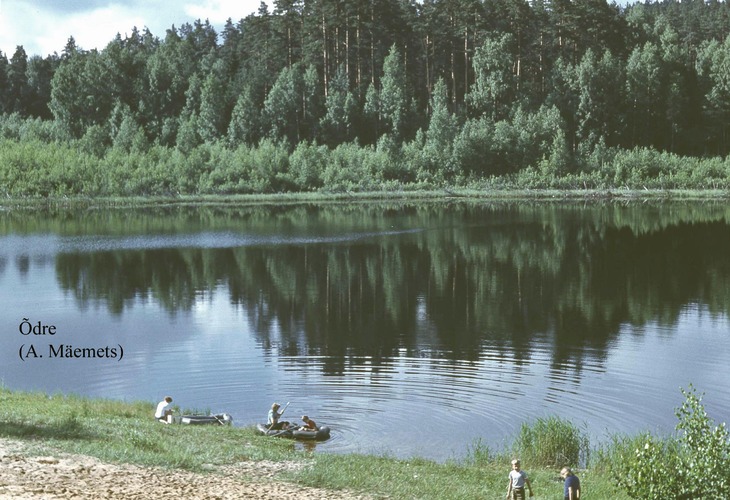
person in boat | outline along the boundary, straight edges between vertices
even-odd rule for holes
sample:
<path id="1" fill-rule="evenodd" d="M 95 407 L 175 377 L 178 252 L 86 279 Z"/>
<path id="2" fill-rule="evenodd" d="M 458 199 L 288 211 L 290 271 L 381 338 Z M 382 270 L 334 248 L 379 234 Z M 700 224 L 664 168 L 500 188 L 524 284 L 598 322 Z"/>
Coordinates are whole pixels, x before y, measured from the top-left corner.
<path id="1" fill-rule="evenodd" d="M 315 422 L 306 415 L 305 415 L 300 418 L 305 423 L 301 426 L 300 426 L 299 430 L 304 431 L 315 431 L 319 430 Z"/>
<path id="2" fill-rule="evenodd" d="M 273 403 L 271 408 L 268 413 L 267 426 L 269 430 L 280 430 L 289 426 L 289 422 L 280 422 L 279 420 L 283 412 L 279 412 L 280 405 L 277 403 Z"/>
<path id="3" fill-rule="evenodd" d="M 158 403 L 155 413 L 155 419 L 161 422 L 166 423 L 171 423 L 172 419 L 172 415 L 173 411 L 171 407 L 171 404 L 173 400 L 171 396 L 166 396 L 163 400 Z"/>

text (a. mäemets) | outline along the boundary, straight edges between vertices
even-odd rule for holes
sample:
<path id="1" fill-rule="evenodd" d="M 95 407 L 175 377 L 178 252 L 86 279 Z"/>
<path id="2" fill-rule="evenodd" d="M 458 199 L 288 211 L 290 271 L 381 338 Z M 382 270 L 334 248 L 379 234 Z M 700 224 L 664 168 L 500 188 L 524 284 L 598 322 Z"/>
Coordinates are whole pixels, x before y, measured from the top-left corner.
<path id="1" fill-rule="evenodd" d="M 124 350 L 121 344 L 94 347 L 84 346 L 77 346 L 66 343 L 58 343 L 41 346 L 31 343 L 23 343 L 18 350 L 18 355 L 22 361 L 37 359 L 108 359 L 120 361 L 124 355 Z M 19 325 L 18 330 L 22 336 L 55 336 L 58 332 L 56 325 L 45 324 L 41 321 L 32 322 L 27 318 L 23 318 Z"/>

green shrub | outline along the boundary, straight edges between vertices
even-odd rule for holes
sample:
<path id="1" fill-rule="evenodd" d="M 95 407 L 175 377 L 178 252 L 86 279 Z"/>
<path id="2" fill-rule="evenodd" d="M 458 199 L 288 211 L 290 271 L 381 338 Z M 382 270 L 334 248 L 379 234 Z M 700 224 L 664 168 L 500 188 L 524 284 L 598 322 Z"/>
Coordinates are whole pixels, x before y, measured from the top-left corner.
<path id="1" fill-rule="evenodd" d="M 323 175 L 324 189 L 337 192 L 350 191 L 365 191 L 372 187 L 376 174 L 370 170 L 372 164 L 371 160 L 376 154 L 372 147 L 362 147 L 352 143 L 347 143 L 339 146 L 330 153 Z"/>
<path id="2" fill-rule="evenodd" d="M 539 418 L 533 424 L 523 423 L 513 446 L 513 452 L 522 459 L 525 463 L 529 463 L 533 466 L 560 467 L 566 465 L 577 466 L 582 458 L 588 453 L 589 440 L 579 428 L 569 421 L 555 416 L 546 418 Z"/>
<path id="3" fill-rule="evenodd" d="M 291 190 L 291 186 L 287 178 L 289 167 L 289 157 L 288 146 L 286 142 L 280 142 L 276 143 L 268 139 L 261 141 L 259 145 L 251 151 L 251 154 L 250 191 L 256 193 L 266 193 L 279 192 Z"/>
<path id="4" fill-rule="evenodd" d="M 679 422 L 677 428 L 680 433 L 679 442 L 683 452 L 680 456 L 680 475 L 686 478 L 685 490 L 692 494 L 691 498 L 730 498 L 730 442 L 725 424 L 715 425 L 706 412 L 702 402 L 702 396 L 697 394 L 691 385 L 688 391 L 682 390 L 685 400 L 681 407 L 675 412 Z"/>
<path id="5" fill-rule="evenodd" d="M 600 457 L 594 467 L 600 470 L 606 469 L 617 486 L 624 491 L 632 498 L 662 499 L 673 498 L 672 493 L 675 489 L 672 478 L 676 467 L 676 442 L 671 439 L 657 437 L 650 434 L 646 433 L 631 437 L 618 437 L 614 439 L 612 444 L 598 453 Z"/>
<path id="6" fill-rule="evenodd" d="M 330 152 L 326 146 L 319 146 L 303 141 L 297 145 L 289 160 L 289 170 L 291 181 L 297 189 L 305 191 L 315 190 L 323 186 L 323 182 L 322 178 L 325 166 Z"/>
<path id="7" fill-rule="evenodd" d="M 616 442 L 610 453 L 604 453 L 612 477 L 616 484 L 632 498 L 670 499 L 730 498 L 730 443 L 727 430 L 724 423 L 717 426 L 710 419 L 701 402 L 702 398 L 691 385 L 689 391 L 681 390 L 686 400 L 676 412 L 679 421 L 676 435 L 662 439 L 646 434 L 637 439 Z"/>

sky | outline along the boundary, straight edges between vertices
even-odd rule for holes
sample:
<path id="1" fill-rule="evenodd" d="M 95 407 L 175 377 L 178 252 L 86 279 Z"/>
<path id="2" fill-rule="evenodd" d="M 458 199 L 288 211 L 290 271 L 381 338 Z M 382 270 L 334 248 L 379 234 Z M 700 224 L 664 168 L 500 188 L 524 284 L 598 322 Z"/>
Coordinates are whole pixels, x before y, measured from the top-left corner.
<path id="1" fill-rule="evenodd" d="M 0 50 L 10 59 L 15 52 L 18 45 L 22 45 L 29 57 L 35 55 L 45 57 L 54 53 L 61 54 L 70 36 L 74 37 L 77 46 L 85 50 L 102 49 L 119 33 L 124 38 L 136 26 L 141 32 L 146 26 L 153 35 L 163 39 L 167 29 L 174 25 L 178 27 L 184 23 L 208 19 L 219 34 L 225 22 L 229 17 L 235 22 L 258 10 L 261 0 L 38 0 L 0 0 Z M 273 0 L 267 0 L 269 11 L 273 9 Z M 619 0 L 618 4 L 626 4 L 628 0 Z"/>
<path id="2" fill-rule="evenodd" d="M 73 36 L 78 47 L 87 50 L 95 48 L 102 49 L 119 33 L 124 37 L 136 26 L 140 31 L 146 26 L 156 37 L 164 38 L 166 30 L 173 25 L 177 27 L 187 22 L 191 23 L 198 19 L 208 19 L 219 34 L 225 22 L 229 17 L 235 22 L 258 10 L 261 0 L 34 0 L 0 0 L 0 50 L 10 59 L 15 52 L 18 45 L 22 45 L 28 56 L 38 55 L 44 57 L 55 52 L 61 54 L 69 38 Z M 270 11 L 274 2 L 267 1 Z"/>

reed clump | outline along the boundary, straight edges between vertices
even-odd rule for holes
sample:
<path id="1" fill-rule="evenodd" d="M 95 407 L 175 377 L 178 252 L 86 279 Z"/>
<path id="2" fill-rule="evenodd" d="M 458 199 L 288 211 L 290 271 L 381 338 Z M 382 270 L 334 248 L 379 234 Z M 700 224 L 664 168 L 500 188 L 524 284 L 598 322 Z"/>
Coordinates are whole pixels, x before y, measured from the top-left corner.
<path id="1" fill-rule="evenodd" d="M 586 434 L 570 421 L 554 416 L 539 418 L 531 423 L 523 423 L 513 446 L 513 454 L 520 456 L 523 461 L 539 467 L 558 467 L 569 466 L 574 467 L 586 463 L 589 456 L 589 439 Z"/>

